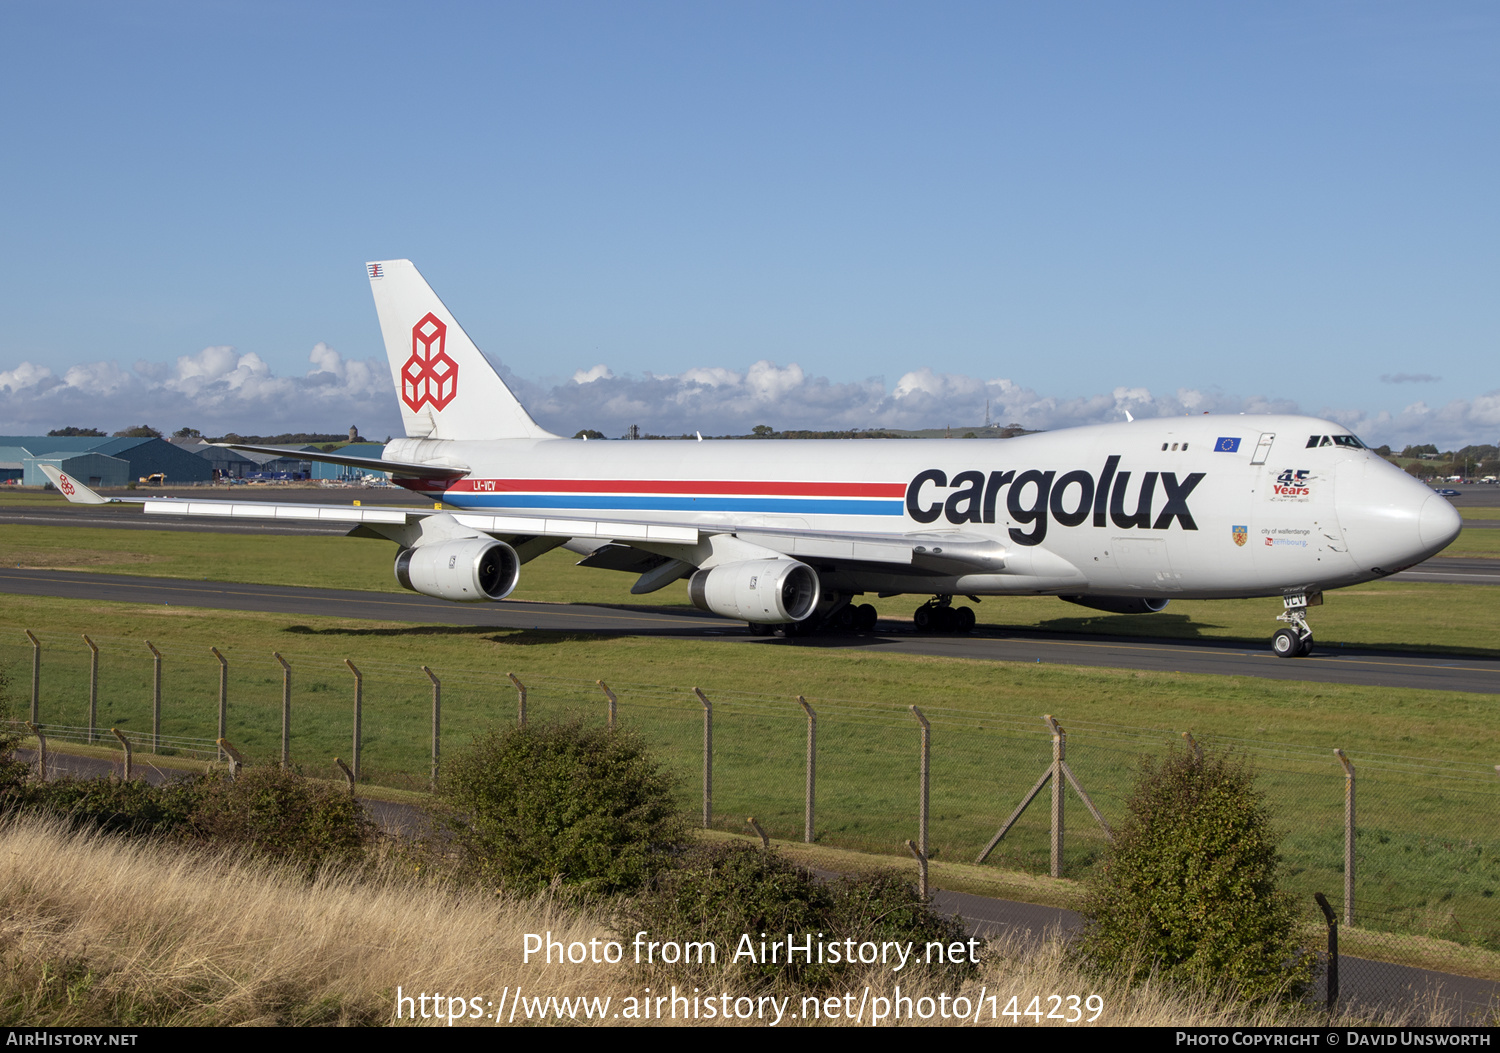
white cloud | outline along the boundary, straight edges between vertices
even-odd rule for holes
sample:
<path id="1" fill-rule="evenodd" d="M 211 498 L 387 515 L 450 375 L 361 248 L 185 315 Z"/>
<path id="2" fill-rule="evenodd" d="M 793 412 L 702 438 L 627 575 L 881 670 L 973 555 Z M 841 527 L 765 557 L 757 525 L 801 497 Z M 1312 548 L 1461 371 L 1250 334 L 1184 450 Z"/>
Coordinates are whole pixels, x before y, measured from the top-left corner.
<path id="1" fill-rule="evenodd" d="M 1073 398 L 1045 395 L 1005 377 L 985 379 L 918 368 L 903 374 L 891 388 L 881 377 L 841 382 L 807 374 L 801 366 L 761 360 L 740 371 L 718 366 L 693 367 L 675 375 L 617 376 L 605 363 L 578 370 L 567 382 L 543 384 L 519 377 L 500 366 L 501 374 L 541 425 L 566 436 L 586 427 L 620 436 L 633 424 L 660 435 L 745 433 L 758 423 L 784 429 L 973 427 L 983 422 L 987 406 L 992 422 L 1049 430 L 1080 425 L 1186 414 L 1303 413 L 1292 400 L 1187 388 L 1165 393 L 1130 386 Z M 112 430 L 146 421 L 168 431 L 188 424 L 207 433 L 267 434 L 282 431 L 341 431 L 355 423 L 368 435 L 400 434 L 400 420 L 386 359 L 349 359 L 321 342 L 310 349 L 306 373 L 280 376 L 258 355 L 219 345 L 164 363 L 137 362 L 130 370 L 108 361 L 70 367 L 61 377 L 45 365 L 27 362 L 0 373 L 0 432 L 21 433 L 72 424 Z M 1342 423 L 1372 444 L 1435 443 L 1446 449 L 1500 438 L 1500 391 L 1435 407 L 1417 400 L 1398 412 L 1321 408 L 1308 411 Z"/>
<path id="2" fill-rule="evenodd" d="M 128 371 L 112 360 L 71 366 L 60 379 L 49 368 L 28 362 L 0 374 L 0 416 L 8 432 L 46 431 L 64 425 L 90 426 L 109 431 L 145 422 L 169 431 L 188 424 L 210 435 L 233 431 L 256 434 L 298 430 L 336 432 L 356 422 L 366 434 L 398 434 L 400 425 L 386 359 L 350 360 L 320 342 L 309 353 L 310 370 L 302 376 L 277 376 L 260 356 L 225 346 L 212 346 L 169 363 L 138 362 Z"/>
<path id="3" fill-rule="evenodd" d="M 43 388 L 52 386 L 58 380 L 51 369 L 25 361 L 14 370 L 0 371 L 0 389 L 12 394 L 39 387 Z"/>
<path id="4" fill-rule="evenodd" d="M 575 384 L 584 385 L 602 379 L 612 378 L 613 374 L 606 365 L 600 364 L 586 370 L 579 370 L 575 372 L 572 379 Z"/>

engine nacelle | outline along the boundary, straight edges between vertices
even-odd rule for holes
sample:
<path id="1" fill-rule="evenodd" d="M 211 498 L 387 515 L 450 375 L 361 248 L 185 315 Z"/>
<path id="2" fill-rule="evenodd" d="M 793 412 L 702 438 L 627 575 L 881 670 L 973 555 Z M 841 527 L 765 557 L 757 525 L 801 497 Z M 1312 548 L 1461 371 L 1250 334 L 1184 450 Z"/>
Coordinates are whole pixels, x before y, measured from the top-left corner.
<path id="1" fill-rule="evenodd" d="M 404 549 L 397 555 L 394 568 L 396 578 L 403 587 L 425 595 L 457 602 L 499 601 L 509 595 L 518 582 L 520 563 L 518 555 L 509 545 L 494 539 L 469 538 L 453 540 Z"/>
<path id="2" fill-rule="evenodd" d="M 1165 598 L 1135 597 L 1082 596 L 1059 596 L 1061 600 L 1090 608 L 1118 614 L 1137 614 L 1158 613 L 1166 607 L 1169 601 Z"/>
<path id="3" fill-rule="evenodd" d="M 689 596 L 696 607 L 728 617 L 764 624 L 777 624 L 802 621 L 812 614 L 818 604 L 820 589 L 817 573 L 808 565 L 792 560 L 766 559 L 731 563 L 696 572 L 689 581 Z"/>

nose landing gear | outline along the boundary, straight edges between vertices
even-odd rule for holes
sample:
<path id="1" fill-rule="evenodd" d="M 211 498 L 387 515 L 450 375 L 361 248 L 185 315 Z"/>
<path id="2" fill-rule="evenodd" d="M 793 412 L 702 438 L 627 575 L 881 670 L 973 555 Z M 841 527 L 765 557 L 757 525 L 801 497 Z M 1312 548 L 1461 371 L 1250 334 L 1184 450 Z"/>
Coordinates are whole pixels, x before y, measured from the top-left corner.
<path id="1" fill-rule="evenodd" d="M 1277 619 L 1288 623 L 1287 627 L 1277 630 L 1272 639 L 1273 652 L 1279 657 L 1292 658 L 1305 656 L 1310 653 L 1314 645 L 1314 638 L 1306 617 L 1306 608 L 1322 604 L 1322 593 L 1297 593 L 1284 596 L 1285 610 Z"/>

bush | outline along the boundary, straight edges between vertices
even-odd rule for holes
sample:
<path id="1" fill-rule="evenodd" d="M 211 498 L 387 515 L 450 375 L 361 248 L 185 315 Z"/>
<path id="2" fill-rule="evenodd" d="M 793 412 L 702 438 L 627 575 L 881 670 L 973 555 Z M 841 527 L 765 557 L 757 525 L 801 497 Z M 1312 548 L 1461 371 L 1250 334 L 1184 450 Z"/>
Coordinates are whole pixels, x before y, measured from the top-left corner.
<path id="1" fill-rule="evenodd" d="M 1111 972 L 1155 976 L 1207 986 L 1228 986 L 1251 1001 L 1296 997 L 1311 979 L 1314 956 L 1298 947 L 1295 908 L 1291 897 L 1277 886 L 1279 859 L 1271 818 L 1247 764 L 1224 753 L 1204 752 L 1202 758 L 1176 749 L 1162 761 L 1144 760 L 1140 777 L 1128 806 L 1129 816 L 1090 881 L 1084 912 L 1089 920 L 1079 947 L 1086 959 Z"/>
<path id="2" fill-rule="evenodd" d="M 632 942 L 639 931 L 648 931 L 650 941 L 711 942 L 717 947 L 719 969 L 729 968 L 738 983 L 818 989 L 829 987 L 860 965 L 800 960 L 733 964 L 734 954 L 744 934 L 758 947 L 761 940 L 785 940 L 790 933 L 799 943 L 811 936 L 815 943 L 909 941 L 920 955 L 931 940 L 947 944 L 965 939 L 961 921 L 936 914 L 911 883 L 889 873 L 843 877 L 827 883 L 777 853 L 738 843 L 696 847 L 658 877 L 649 891 L 621 913 L 615 924 L 624 942 Z M 972 966 L 947 966 L 943 972 L 958 981 L 972 972 Z M 687 974 L 714 971 L 685 967 Z"/>
<path id="3" fill-rule="evenodd" d="M 182 829 L 191 817 L 204 783 L 201 777 L 177 780 L 161 786 L 154 786 L 142 781 L 119 782 L 109 778 L 81 778 L 64 776 L 44 782 L 28 782 L 6 795 L 6 809 L 20 807 L 56 815 L 73 825 L 90 827 L 104 832 L 144 836 L 173 834 Z"/>
<path id="4" fill-rule="evenodd" d="M 376 829 L 358 802 L 347 794 L 288 769 L 269 766 L 243 769 L 235 780 L 206 780 L 198 784 L 197 802 L 190 819 L 191 836 L 211 844 L 243 847 L 265 858 L 298 866 L 311 873 L 325 863 L 346 864 L 359 862 L 375 839 Z"/>
<path id="5" fill-rule="evenodd" d="M 685 837 L 685 826 L 677 806 L 675 781 L 653 761 L 639 737 L 628 730 L 610 730 L 576 721 L 508 727 L 479 737 L 446 769 L 441 790 L 452 813 L 447 817 L 467 870 L 482 879 L 530 894 L 557 881 L 587 892 L 613 893 L 641 888 L 679 851 Z"/>

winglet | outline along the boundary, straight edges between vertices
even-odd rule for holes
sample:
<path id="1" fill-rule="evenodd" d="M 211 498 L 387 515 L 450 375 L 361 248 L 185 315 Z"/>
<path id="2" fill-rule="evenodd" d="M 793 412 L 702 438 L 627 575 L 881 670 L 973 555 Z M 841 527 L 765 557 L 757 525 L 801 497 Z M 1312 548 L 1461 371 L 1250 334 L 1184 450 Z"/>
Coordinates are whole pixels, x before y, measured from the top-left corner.
<path id="1" fill-rule="evenodd" d="M 103 497 L 85 485 L 62 472 L 54 465 L 39 462 L 37 466 L 63 495 L 72 503 L 96 505 L 112 503 L 114 499 Z"/>

